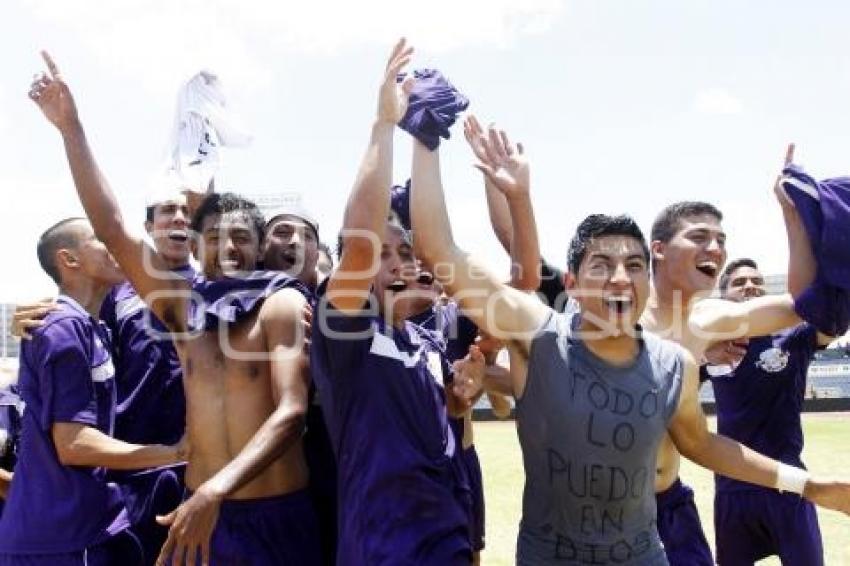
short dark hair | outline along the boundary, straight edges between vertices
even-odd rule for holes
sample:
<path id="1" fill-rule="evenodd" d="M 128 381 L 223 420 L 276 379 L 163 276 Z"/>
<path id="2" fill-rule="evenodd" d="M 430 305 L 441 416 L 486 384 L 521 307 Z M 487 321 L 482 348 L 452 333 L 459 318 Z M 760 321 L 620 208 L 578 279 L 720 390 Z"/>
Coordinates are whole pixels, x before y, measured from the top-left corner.
<path id="1" fill-rule="evenodd" d="M 61 249 L 76 248 L 79 244 L 79 234 L 71 228 L 71 224 L 78 221 L 88 221 L 81 217 L 71 217 L 60 221 L 48 228 L 40 237 L 37 243 L 37 257 L 42 268 L 58 286 L 62 284 L 60 272 L 56 260 L 56 252 Z"/>
<path id="2" fill-rule="evenodd" d="M 388 225 L 398 230 L 401 234 L 406 243 L 412 246 L 413 238 L 412 231 L 406 230 L 400 223 L 388 220 L 387 225 Z M 345 229 L 343 227 L 337 234 L 336 252 L 338 260 L 341 260 L 344 248 L 344 238 L 343 233 Z"/>
<path id="3" fill-rule="evenodd" d="M 330 260 L 333 267 L 334 261 L 334 257 L 332 251 L 329 246 L 329 245 L 324 242 L 319 241 L 318 246 L 318 250 L 326 255 Z"/>
<path id="4" fill-rule="evenodd" d="M 152 222 L 154 221 L 156 205 L 150 205 L 145 207 L 145 218 L 146 222 Z"/>
<path id="5" fill-rule="evenodd" d="M 727 289 L 730 282 L 732 273 L 742 267 L 749 267 L 758 271 L 758 266 L 754 259 L 746 258 L 739 258 L 730 262 L 725 268 L 719 280 L 719 290 L 724 291 Z"/>
<path id="6" fill-rule="evenodd" d="M 224 193 L 211 193 L 204 199 L 193 215 L 190 228 L 196 233 L 200 233 L 206 217 L 210 216 L 239 211 L 244 212 L 251 222 L 259 242 L 263 241 L 264 236 L 265 220 L 257 205 L 251 201 L 231 192 Z"/>
<path id="7" fill-rule="evenodd" d="M 722 221 L 723 216 L 719 209 L 710 203 L 699 201 L 681 201 L 670 205 L 664 208 L 658 215 L 653 223 L 651 231 L 651 241 L 669 242 L 680 228 L 680 221 L 685 218 L 707 214 L 714 216 L 718 221 Z"/>
<path id="8" fill-rule="evenodd" d="M 649 262 L 650 253 L 644 236 L 634 219 L 626 215 L 611 216 L 602 214 L 595 214 L 587 217 L 580 223 L 570 243 L 567 258 L 567 265 L 570 272 L 576 275 L 586 254 L 588 247 L 593 239 L 605 236 L 625 236 L 632 237 L 640 243 L 645 260 Z"/>

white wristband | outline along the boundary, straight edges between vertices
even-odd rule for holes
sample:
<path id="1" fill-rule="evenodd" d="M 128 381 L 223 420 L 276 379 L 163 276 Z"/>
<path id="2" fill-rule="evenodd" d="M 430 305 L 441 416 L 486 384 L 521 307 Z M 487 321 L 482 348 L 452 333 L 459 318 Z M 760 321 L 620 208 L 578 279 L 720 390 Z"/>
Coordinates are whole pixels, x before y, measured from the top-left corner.
<path id="1" fill-rule="evenodd" d="M 805 470 L 792 466 L 787 465 L 783 463 L 778 463 L 777 474 L 775 487 L 782 492 L 791 492 L 802 495 L 806 484 L 811 475 Z"/>

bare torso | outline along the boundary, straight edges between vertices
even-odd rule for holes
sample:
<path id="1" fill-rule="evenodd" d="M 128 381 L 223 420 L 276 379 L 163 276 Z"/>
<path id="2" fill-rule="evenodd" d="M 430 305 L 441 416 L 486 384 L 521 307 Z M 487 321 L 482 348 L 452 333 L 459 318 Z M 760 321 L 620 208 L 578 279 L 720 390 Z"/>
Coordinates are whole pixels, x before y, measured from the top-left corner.
<path id="1" fill-rule="evenodd" d="M 266 343 L 257 311 L 250 316 L 229 326 L 227 335 L 209 331 L 197 338 L 176 343 L 184 373 L 187 431 L 191 449 L 186 475 L 186 484 L 192 491 L 234 459 L 276 408 L 277 398 L 272 386 Z M 274 496 L 302 489 L 307 485 L 308 473 L 300 439 L 294 445 L 274 461 L 256 477 L 230 495 L 227 499 L 243 499 Z"/>
<path id="2" fill-rule="evenodd" d="M 644 329 L 654 333 L 665 339 L 677 342 L 691 353 L 697 361 L 701 359 L 708 344 L 705 340 L 694 336 L 687 322 L 689 310 L 666 312 L 653 305 L 647 305 L 640 322 Z M 669 435 L 665 434 L 660 444 L 656 464 L 657 465 L 655 487 L 656 492 L 661 492 L 671 487 L 679 476 L 680 462 L 680 455 Z"/>

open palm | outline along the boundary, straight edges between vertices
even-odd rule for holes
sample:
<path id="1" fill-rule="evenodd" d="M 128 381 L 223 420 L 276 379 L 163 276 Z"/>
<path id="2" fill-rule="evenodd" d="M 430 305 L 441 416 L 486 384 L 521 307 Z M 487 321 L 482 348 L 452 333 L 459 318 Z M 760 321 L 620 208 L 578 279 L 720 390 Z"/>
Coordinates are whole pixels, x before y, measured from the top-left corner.
<path id="1" fill-rule="evenodd" d="M 464 120 L 464 135 L 478 160 L 475 165 L 495 187 L 507 197 L 529 193 L 530 177 L 528 161 L 525 156 L 522 144 L 515 144 L 510 141 L 505 131 L 496 129 L 492 124 L 485 133 L 475 117 L 471 115 Z"/>

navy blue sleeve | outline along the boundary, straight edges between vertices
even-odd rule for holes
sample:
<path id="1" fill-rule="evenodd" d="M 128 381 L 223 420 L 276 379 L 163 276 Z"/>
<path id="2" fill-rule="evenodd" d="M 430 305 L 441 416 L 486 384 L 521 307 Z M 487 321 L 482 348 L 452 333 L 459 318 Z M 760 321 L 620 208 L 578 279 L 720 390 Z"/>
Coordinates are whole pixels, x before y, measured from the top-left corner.
<path id="1" fill-rule="evenodd" d="M 463 315 L 458 304 L 451 302 L 440 308 L 440 314 L 442 318 L 442 331 L 446 341 L 446 356 L 450 363 L 463 358 L 467 355 L 470 346 L 475 343 L 478 333 L 478 327 L 472 320 Z"/>
<path id="2" fill-rule="evenodd" d="M 799 325 L 792 330 L 787 339 L 788 349 L 793 351 L 805 359 L 811 359 L 816 351 L 820 348 L 818 344 L 818 331 L 816 327 L 811 324 L 805 323 Z"/>
<path id="3" fill-rule="evenodd" d="M 91 339 L 83 321 L 68 317 L 53 323 L 34 339 L 39 341 L 35 348 L 39 355 L 39 359 L 35 360 L 38 368 L 39 392 L 42 402 L 43 411 L 40 417 L 40 423 L 44 430 L 49 430 L 54 422 L 69 422 L 92 426 L 97 426 L 97 402 L 91 374 L 91 363 L 88 343 Z"/>
<path id="4" fill-rule="evenodd" d="M 373 322 L 376 316 L 376 310 L 368 305 L 361 313 L 354 315 L 346 314 L 336 309 L 322 294 L 314 304 L 314 311 L 312 325 L 311 356 L 319 356 L 318 364 L 326 377 L 333 381 L 350 373 L 351 368 L 358 366 L 370 348 L 374 331 Z"/>

